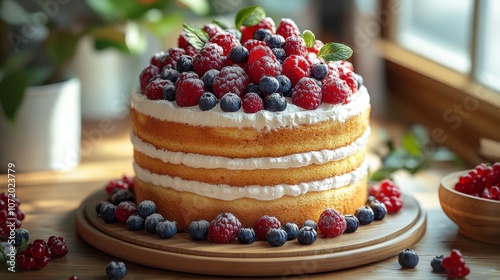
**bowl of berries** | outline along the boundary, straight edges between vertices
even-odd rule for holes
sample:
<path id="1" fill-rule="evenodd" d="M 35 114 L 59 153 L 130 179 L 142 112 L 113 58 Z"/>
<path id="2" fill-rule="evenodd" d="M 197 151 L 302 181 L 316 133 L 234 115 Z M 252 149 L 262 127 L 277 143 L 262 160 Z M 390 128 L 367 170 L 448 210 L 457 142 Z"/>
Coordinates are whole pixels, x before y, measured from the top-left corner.
<path id="1" fill-rule="evenodd" d="M 484 164 L 480 164 L 473 169 L 451 173 L 444 177 L 439 188 L 439 197 L 442 209 L 450 219 L 458 225 L 460 234 L 477 241 L 500 245 L 500 203 L 500 161 L 491 165 Z"/>

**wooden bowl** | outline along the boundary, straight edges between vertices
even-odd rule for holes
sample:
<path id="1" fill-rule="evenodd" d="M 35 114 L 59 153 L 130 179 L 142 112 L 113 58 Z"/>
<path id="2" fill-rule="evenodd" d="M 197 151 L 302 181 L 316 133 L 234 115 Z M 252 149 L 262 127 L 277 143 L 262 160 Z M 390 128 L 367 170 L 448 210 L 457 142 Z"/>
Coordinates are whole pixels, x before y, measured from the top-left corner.
<path id="1" fill-rule="evenodd" d="M 458 181 L 459 177 L 469 170 L 451 173 L 445 176 L 442 180 L 439 189 L 439 197 L 442 209 L 450 219 L 458 225 L 459 229 L 459 233 L 474 240 L 487 243 L 500 245 L 500 201 L 481 198 L 465 194 L 454 190 L 454 186 Z"/>

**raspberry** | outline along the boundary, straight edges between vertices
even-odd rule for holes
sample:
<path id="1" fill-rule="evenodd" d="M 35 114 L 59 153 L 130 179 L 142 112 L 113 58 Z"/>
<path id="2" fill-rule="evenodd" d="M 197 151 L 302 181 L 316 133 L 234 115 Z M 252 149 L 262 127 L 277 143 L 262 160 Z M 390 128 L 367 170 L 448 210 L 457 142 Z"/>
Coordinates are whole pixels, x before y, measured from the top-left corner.
<path id="1" fill-rule="evenodd" d="M 276 217 L 272 216 L 264 215 L 258 220 L 254 226 L 254 229 L 257 237 L 264 240 L 266 239 L 266 235 L 268 231 L 272 228 L 276 229 L 281 227 L 281 223 L 280 222 Z"/>
<path id="2" fill-rule="evenodd" d="M 211 38 L 220 33 L 224 32 L 222 28 L 217 25 L 218 24 L 208 23 L 210 24 L 205 24 L 202 29 L 208 34 L 209 38 Z"/>
<path id="3" fill-rule="evenodd" d="M 270 76 L 275 77 L 281 73 L 281 65 L 277 60 L 274 55 L 270 56 L 264 56 L 259 58 L 254 62 L 248 64 L 248 74 L 252 80 L 254 82 L 258 83 L 263 76 Z"/>
<path id="4" fill-rule="evenodd" d="M 198 50 L 192 46 L 187 46 L 185 49 L 186 53 L 185 54 L 190 56 L 194 58 L 198 53 L 199 55 L 199 50 Z"/>
<path id="5" fill-rule="evenodd" d="M 401 197 L 401 192 L 399 187 L 395 185 L 393 181 L 389 179 L 385 179 L 380 182 L 380 188 L 376 196 L 378 200 L 384 196 L 386 196 L 391 197 L 389 196 Z"/>
<path id="6" fill-rule="evenodd" d="M 286 39 L 289 37 L 294 36 L 299 36 L 300 32 L 299 28 L 297 26 L 294 21 L 288 18 L 282 18 L 277 29 L 276 30 L 276 34 L 278 34 L 282 36 Z"/>
<path id="7" fill-rule="evenodd" d="M 263 57 L 268 57 L 275 58 L 273 53 L 272 52 L 271 48 L 270 48 L 267 46 L 256 46 L 250 50 L 249 51 L 248 63 L 254 63 Z"/>
<path id="8" fill-rule="evenodd" d="M 253 39 L 251 39 L 247 41 L 242 45 L 249 51 L 250 51 L 254 48 L 258 46 L 267 46 L 265 42 Z"/>
<path id="9" fill-rule="evenodd" d="M 165 59 L 165 63 L 164 67 L 168 65 L 172 65 L 170 66 L 175 69 L 177 64 L 177 62 L 182 55 L 185 55 L 185 51 L 183 48 L 175 47 L 176 48 L 171 48 L 167 51 L 168 55 L 169 56 Z"/>
<path id="10" fill-rule="evenodd" d="M 193 106 L 198 105 L 199 100 L 205 91 L 203 81 L 200 79 L 191 78 L 185 80 L 181 83 L 177 89 L 176 94 L 176 101 L 178 106 L 183 107 Z"/>
<path id="11" fill-rule="evenodd" d="M 309 64 L 312 65 L 318 64 L 321 63 L 325 63 L 320 59 L 319 59 L 315 53 L 310 52 L 309 51 L 305 57 Z"/>
<path id="12" fill-rule="evenodd" d="M 135 203 L 130 201 L 124 201 L 119 204 L 115 209 L 115 218 L 119 221 L 117 222 L 125 223 L 129 217 L 130 216 L 136 213 L 137 213 L 137 207 Z"/>
<path id="13" fill-rule="evenodd" d="M 146 87 L 149 83 L 153 77 L 155 77 L 161 73 L 158 72 L 160 72 L 158 67 L 154 65 L 150 65 L 145 68 L 142 71 L 139 77 L 140 81 L 140 86 L 141 92 L 145 93 L 144 92 Z"/>
<path id="14" fill-rule="evenodd" d="M 254 92 L 250 92 L 244 95 L 242 102 L 242 105 L 244 112 L 249 113 L 254 113 L 264 109 L 264 105 L 263 101 L 258 94 Z"/>
<path id="15" fill-rule="evenodd" d="M 354 68 L 352 63 L 351 62 L 342 60 L 343 61 L 338 61 L 334 63 L 336 64 L 338 68 L 344 68 L 346 72 L 347 71 L 354 71 Z"/>
<path id="16" fill-rule="evenodd" d="M 220 70 L 224 64 L 226 58 L 223 54 L 223 48 L 216 44 L 210 42 L 205 44 L 205 46 L 201 49 L 200 54 L 195 56 L 193 62 L 194 72 L 196 72 L 199 76 L 203 76 L 204 73 L 211 69 L 215 69 Z"/>
<path id="17" fill-rule="evenodd" d="M 357 77 L 355 73 L 351 71 L 346 72 L 341 78 L 341 79 L 345 81 L 348 86 L 350 87 L 352 93 L 353 93 L 357 92 L 358 88 L 358 82 Z"/>
<path id="18" fill-rule="evenodd" d="M 308 52 L 318 54 L 319 50 L 324 46 L 324 43 L 320 40 L 315 40 L 315 42 L 313 46 L 314 47 L 308 48 L 307 47 Z"/>
<path id="19" fill-rule="evenodd" d="M 350 102 L 350 97 L 352 93 L 346 82 L 334 76 L 330 75 L 323 80 L 322 89 L 322 101 L 327 103 L 336 104 L 346 104 Z"/>
<path id="20" fill-rule="evenodd" d="M 168 53 L 164 52 L 165 51 L 161 51 L 156 53 L 151 57 L 150 61 L 150 65 L 152 65 L 156 66 L 160 70 L 168 64 L 166 61 L 168 57 Z"/>
<path id="21" fill-rule="evenodd" d="M 188 39 L 187 35 L 183 32 L 179 35 L 178 40 L 178 47 L 182 48 L 186 50 L 188 47 L 192 47 L 188 40 Z"/>
<path id="22" fill-rule="evenodd" d="M 144 93 L 148 99 L 153 100 L 163 99 L 163 89 L 166 85 L 171 84 L 172 84 L 172 82 L 167 80 L 161 79 L 156 79 L 149 83 L 146 87 Z"/>
<path id="23" fill-rule="evenodd" d="M 303 39 L 299 36 L 291 36 L 286 39 L 284 44 L 283 47 L 287 56 L 296 55 L 302 56 L 306 56 L 308 52 L 307 49 L 306 45 Z"/>
<path id="24" fill-rule="evenodd" d="M 229 33 L 223 32 L 224 33 L 219 33 L 212 37 L 209 42 L 214 43 L 222 47 L 223 51 L 223 55 L 226 56 L 229 54 L 232 48 L 238 45 L 240 45 L 240 43 L 233 35 Z"/>
<path id="25" fill-rule="evenodd" d="M 288 77 L 292 83 L 292 86 L 294 86 L 298 83 L 301 78 L 310 76 L 310 66 L 308 62 L 304 57 L 296 55 L 292 55 L 287 57 L 283 63 L 283 69 L 282 74 Z"/>
<path id="26" fill-rule="evenodd" d="M 253 35 L 255 31 L 261 28 L 264 28 L 270 30 L 273 34 L 275 29 L 275 24 L 272 18 L 268 17 L 266 17 L 260 22 L 256 25 L 248 27 L 246 26 L 242 26 L 241 29 L 242 36 L 241 39 L 241 43 L 244 43 L 249 40 L 253 38 Z"/>
<path id="27" fill-rule="evenodd" d="M 334 237 L 341 235 L 345 231 L 347 227 L 347 223 L 343 215 L 342 215 L 337 211 L 330 208 L 326 208 L 322 213 L 319 218 L 318 225 L 318 229 L 322 236 L 327 238 Z"/>
<path id="28" fill-rule="evenodd" d="M 460 251 L 455 249 L 453 249 L 450 255 L 450 256 L 445 257 L 442 261 L 442 265 L 446 271 L 449 278 L 461 278 L 467 276 L 470 272 L 470 270 L 465 261 Z"/>
<path id="29" fill-rule="evenodd" d="M 208 239 L 213 242 L 218 243 L 229 243 L 233 241 L 237 237 L 238 233 L 241 228 L 241 224 L 239 220 L 231 213 L 226 212 L 218 215 L 210 224 L 208 231 Z"/>
<path id="30" fill-rule="evenodd" d="M 321 89 L 315 81 L 311 78 L 304 77 L 295 86 L 292 90 L 292 103 L 305 109 L 309 110 L 313 110 L 317 108 L 321 105 L 322 101 Z"/>
<path id="31" fill-rule="evenodd" d="M 339 78 L 340 78 L 339 70 L 338 69 L 335 63 L 331 61 L 327 62 L 326 63 L 329 69 L 329 76 L 333 76 Z"/>
<path id="32" fill-rule="evenodd" d="M 380 200 L 386 207 L 388 213 L 397 213 L 402 207 L 403 203 L 401 199 L 395 196 L 391 196 L 389 197 L 385 196 Z"/>
<path id="33" fill-rule="evenodd" d="M 249 77 L 243 69 L 237 66 L 227 66 L 223 67 L 219 74 L 214 80 L 212 86 L 213 91 L 217 98 L 220 99 L 226 94 L 230 92 L 238 95 L 243 96 L 246 86 L 251 82 Z"/>
<path id="34" fill-rule="evenodd" d="M 192 79 L 199 79 L 199 75 L 194 72 L 192 72 L 188 71 L 190 72 L 185 72 L 181 73 L 175 83 L 175 87 L 178 88 L 185 80 Z"/>

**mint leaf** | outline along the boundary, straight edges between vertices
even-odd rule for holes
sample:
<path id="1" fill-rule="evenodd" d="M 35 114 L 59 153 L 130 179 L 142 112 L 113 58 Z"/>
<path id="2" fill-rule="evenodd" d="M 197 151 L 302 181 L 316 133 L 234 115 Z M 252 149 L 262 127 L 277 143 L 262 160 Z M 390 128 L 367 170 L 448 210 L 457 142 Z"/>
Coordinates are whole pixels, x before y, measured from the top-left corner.
<path id="1" fill-rule="evenodd" d="M 327 43 L 322 47 L 318 53 L 318 58 L 322 58 L 326 61 L 337 61 L 346 60 L 351 56 L 353 52 L 351 48 L 343 44 L 339 43 Z"/>
<path id="2" fill-rule="evenodd" d="M 204 30 L 193 25 L 189 23 L 185 23 L 183 24 L 184 32 L 185 32 L 187 37 L 188 37 L 188 42 L 194 47 L 199 50 L 209 41 L 209 35 Z"/>
<path id="3" fill-rule="evenodd" d="M 218 26 L 222 29 L 225 30 L 229 29 L 229 26 L 226 24 L 222 22 L 217 20 L 213 20 L 212 23 L 217 25 Z"/>
<path id="4" fill-rule="evenodd" d="M 314 46 L 316 39 L 314 34 L 309 30 L 304 30 L 302 34 L 300 35 L 303 39 L 305 41 L 306 45 L 307 48 L 311 48 Z"/>
<path id="5" fill-rule="evenodd" d="M 0 104 L 7 119 L 13 123 L 15 119 L 16 114 L 21 105 L 24 98 L 25 89 L 28 85 L 28 78 L 25 72 L 19 71 L 14 72 L 6 73 L 0 81 Z"/>
<path id="6" fill-rule="evenodd" d="M 266 15 L 264 10 L 262 7 L 258 6 L 250 6 L 245 8 L 244 8 L 237 12 L 235 19 L 235 25 L 236 29 L 240 30 L 241 26 L 252 26 L 256 25 L 264 19 Z"/>

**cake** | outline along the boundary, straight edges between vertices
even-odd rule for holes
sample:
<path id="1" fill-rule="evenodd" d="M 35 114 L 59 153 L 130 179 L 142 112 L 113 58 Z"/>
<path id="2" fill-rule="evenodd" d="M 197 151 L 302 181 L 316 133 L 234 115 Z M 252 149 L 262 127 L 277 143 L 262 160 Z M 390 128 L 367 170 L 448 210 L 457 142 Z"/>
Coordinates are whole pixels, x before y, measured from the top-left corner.
<path id="1" fill-rule="evenodd" d="M 186 230 L 192 221 L 201 220 L 210 221 L 220 213 L 230 212 L 240 220 L 243 226 L 250 227 L 263 215 L 274 216 L 282 222 L 294 222 L 298 224 L 310 219 L 316 220 L 325 208 L 333 208 L 342 213 L 352 213 L 367 201 L 367 175 L 366 148 L 369 136 L 370 97 L 359 76 L 355 74 L 349 62 L 327 60 L 332 53 L 321 49 L 332 45 L 300 35 L 294 22 L 283 18 L 276 29 L 271 18 L 263 17 L 248 26 L 236 26 L 241 32 L 241 38 L 236 39 L 234 32 L 212 24 L 196 29 L 190 25 L 185 25 L 185 31 L 180 35 L 178 46 L 154 55 L 149 66 L 140 74 L 141 87 L 133 92 L 130 103 L 132 124 L 131 140 L 134 148 L 135 193 L 137 201 L 152 200 L 166 220 L 176 221 L 179 230 Z M 281 50 L 273 51 L 270 46 L 282 39 Z M 263 32 L 267 39 L 258 40 L 259 32 Z M 235 55 L 230 51 L 237 46 L 239 53 Z M 272 77 L 271 81 L 262 82 L 263 77 Z M 215 76 L 206 73 L 216 68 Z M 278 80 L 279 86 L 274 88 L 274 79 Z M 243 48 L 243 60 L 238 56 Z M 313 69 L 317 63 L 321 69 Z M 215 98 L 212 106 L 206 107 Z"/>

